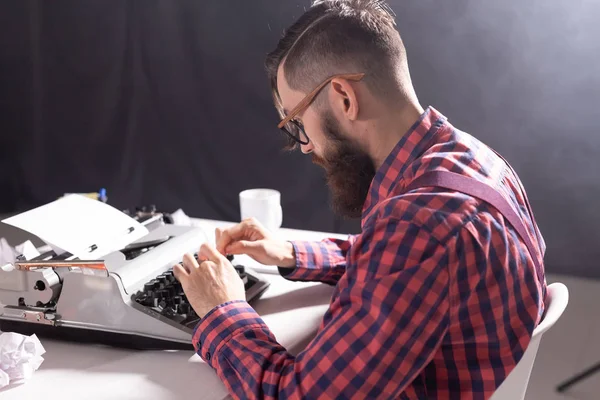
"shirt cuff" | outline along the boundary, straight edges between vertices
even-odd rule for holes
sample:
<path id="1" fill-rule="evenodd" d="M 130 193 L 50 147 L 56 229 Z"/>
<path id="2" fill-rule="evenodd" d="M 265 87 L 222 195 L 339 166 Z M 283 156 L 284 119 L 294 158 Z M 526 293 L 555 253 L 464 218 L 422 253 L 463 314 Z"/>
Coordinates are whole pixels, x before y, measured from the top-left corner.
<path id="1" fill-rule="evenodd" d="M 295 267 L 277 267 L 281 276 L 289 280 L 301 280 L 304 278 L 306 268 L 310 265 L 311 259 L 309 256 L 311 252 L 310 251 L 314 245 L 314 243 L 302 241 L 290 241 L 294 249 L 294 253 L 296 261 Z"/>
<path id="2" fill-rule="evenodd" d="M 246 301 L 240 300 L 234 300 L 222 304 L 214 308 L 202 318 L 193 331 L 192 342 L 197 354 L 208 364 L 214 368 L 214 361 L 217 355 L 220 350 L 234 334 L 241 330 L 260 328 L 267 328 L 264 322 L 256 312 Z"/>

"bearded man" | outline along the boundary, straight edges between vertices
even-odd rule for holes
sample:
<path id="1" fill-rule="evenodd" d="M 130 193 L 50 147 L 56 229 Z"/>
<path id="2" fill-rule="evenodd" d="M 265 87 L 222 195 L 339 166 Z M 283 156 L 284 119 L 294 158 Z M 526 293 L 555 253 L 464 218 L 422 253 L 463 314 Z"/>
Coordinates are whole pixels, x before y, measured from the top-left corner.
<path id="1" fill-rule="evenodd" d="M 203 244 L 197 260 L 189 255 L 174 269 L 193 308 L 201 318 L 192 341 L 199 355 L 213 368 L 235 398 L 488 399 L 520 360 L 544 311 L 546 285 L 543 266 L 544 243 L 517 174 L 502 157 L 474 137 L 454 127 L 437 109 L 420 106 L 411 81 L 405 48 L 396 28 L 392 11 L 382 0 L 326 0 L 315 2 L 285 34 L 266 62 L 281 128 L 291 142 L 325 170 L 335 211 L 341 215 L 361 218 L 361 233 L 346 240 L 327 239 L 319 242 L 280 241 L 253 219 L 216 232 L 216 248 Z M 279 266 L 280 274 L 292 281 L 320 281 L 336 286 L 316 338 L 296 357 L 288 353 L 245 299 L 243 284 L 226 258 L 226 254 L 246 254 L 263 264 Z"/>

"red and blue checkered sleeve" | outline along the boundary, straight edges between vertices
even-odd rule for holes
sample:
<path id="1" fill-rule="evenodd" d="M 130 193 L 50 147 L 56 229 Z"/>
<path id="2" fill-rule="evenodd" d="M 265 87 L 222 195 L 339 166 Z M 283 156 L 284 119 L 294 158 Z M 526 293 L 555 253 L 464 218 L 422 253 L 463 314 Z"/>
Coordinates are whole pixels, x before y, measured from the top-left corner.
<path id="1" fill-rule="evenodd" d="M 296 264 L 295 268 L 279 268 L 280 274 L 285 278 L 292 281 L 318 281 L 330 284 L 336 284 L 346 269 L 346 255 L 352 244 L 356 239 L 357 235 L 350 235 L 347 240 L 329 238 L 319 242 L 301 241 L 290 241 L 294 248 L 296 260 Z"/>
<path id="2" fill-rule="evenodd" d="M 193 339 L 198 353 L 216 372 L 234 398 L 317 398 L 321 399 L 338 398 L 398 398 L 428 363 L 436 352 L 448 328 L 448 254 L 445 247 L 431 242 L 431 236 L 407 222 L 384 220 L 377 223 L 377 227 L 361 235 L 350 251 L 347 274 L 355 275 L 338 286 L 339 294 L 331 304 L 324 318 L 322 327 L 307 348 L 296 356 L 289 354 L 253 309 L 244 301 L 229 302 L 217 307 L 204 317 L 197 327 Z"/>

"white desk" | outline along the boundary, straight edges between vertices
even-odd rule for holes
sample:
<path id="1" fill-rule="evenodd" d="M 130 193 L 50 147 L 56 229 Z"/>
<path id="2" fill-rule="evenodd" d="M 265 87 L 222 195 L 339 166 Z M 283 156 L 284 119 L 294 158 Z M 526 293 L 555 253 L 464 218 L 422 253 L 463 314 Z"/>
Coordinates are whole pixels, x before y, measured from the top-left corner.
<path id="1" fill-rule="evenodd" d="M 40 398 L 52 400 L 88 399 L 92 400 L 109 399 L 129 400 L 206 399 L 222 399 L 227 397 L 227 392 L 215 372 L 191 351 L 135 351 L 55 341 L 40 338 L 46 350 L 43 364 L 25 384 L 0 389 L 0 400 L 20 400 Z M 328 306 L 333 287 L 324 284 L 291 282 L 277 275 L 263 275 L 271 282 L 271 286 L 253 306 L 275 335 L 278 341 L 292 353 L 296 354 L 304 348 L 314 335 Z M 314 232 L 281 229 L 279 236 L 288 239 L 319 240 L 325 237 L 345 236 Z M 203 228 L 212 242 L 215 227 L 231 225 L 225 222 L 195 219 L 194 224 Z"/>

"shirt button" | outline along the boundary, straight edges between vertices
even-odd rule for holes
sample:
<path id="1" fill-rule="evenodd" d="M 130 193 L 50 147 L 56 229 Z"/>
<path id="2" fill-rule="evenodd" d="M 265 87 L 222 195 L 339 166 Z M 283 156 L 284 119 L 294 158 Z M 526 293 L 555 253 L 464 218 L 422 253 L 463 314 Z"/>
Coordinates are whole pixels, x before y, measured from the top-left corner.
<path id="1" fill-rule="evenodd" d="M 210 361 L 211 357 L 211 356 L 210 352 L 206 352 L 205 355 L 206 360 L 209 361 Z"/>

